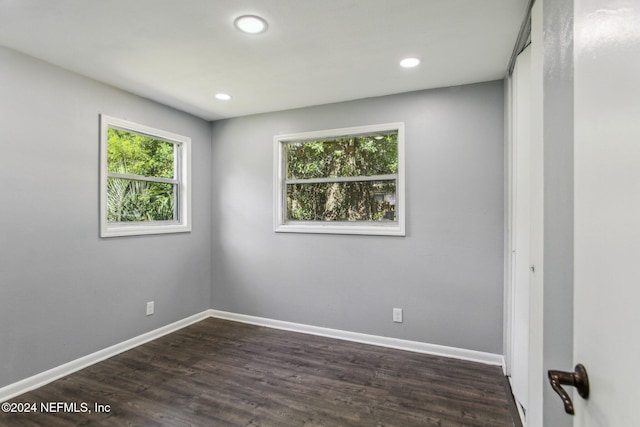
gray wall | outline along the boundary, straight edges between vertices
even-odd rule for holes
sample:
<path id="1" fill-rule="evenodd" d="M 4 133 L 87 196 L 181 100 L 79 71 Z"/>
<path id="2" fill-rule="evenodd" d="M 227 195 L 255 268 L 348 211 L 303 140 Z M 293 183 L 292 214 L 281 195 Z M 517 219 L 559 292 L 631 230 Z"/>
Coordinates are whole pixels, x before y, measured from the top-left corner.
<path id="1" fill-rule="evenodd" d="M 544 425 L 560 427 L 573 425 L 572 417 L 565 415 L 560 398 L 547 383 L 546 372 L 550 369 L 573 371 L 573 171 L 573 0 L 545 0 L 543 5 L 544 47 L 543 69 L 544 111 L 544 276 L 544 334 L 543 373 L 545 377 L 544 400 Z"/>
<path id="2" fill-rule="evenodd" d="M 503 83 L 496 81 L 486 83 L 403 94 L 218 121 L 213 124 L 212 308 L 287 321 L 502 354 L 503 289 L 504 177 Z M 407 237 L 398 237 L 290 234 L 273 232 L 272 137 L 278 134 L 393 122 L 406 122 L 406 159 Z M 404 324 L 394 324 L 391 319 L 392 307 L 404 308 Z"/>
<path id="3" fill-rule="evenodd" d="M 209 308 L 211 289 L 211 224 L 210 125 L 205 121 L 79 76 L 7 49 L 0 47 L 0 179 L 2 183 L 0 212 L 0 387 L 49 369 Z M 193 148 L 193 232 L 188 234 L 100 239 L 98 219 L 99 113 L 107 114 L 192 137 Z M 155 299 L 156 315 L 145 317 L 145 302 Z"/>

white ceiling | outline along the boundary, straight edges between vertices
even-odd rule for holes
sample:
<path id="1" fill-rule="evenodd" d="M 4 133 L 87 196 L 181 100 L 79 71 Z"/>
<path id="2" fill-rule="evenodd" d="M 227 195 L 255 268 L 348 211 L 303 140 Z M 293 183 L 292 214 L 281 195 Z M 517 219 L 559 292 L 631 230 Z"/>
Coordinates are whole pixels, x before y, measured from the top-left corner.
<path id="1" fill-rule="evenodd" d="M 417 90 L 499 79 L 503 78 L 524 12 L 526 0 L 0 0 L 0 44 L 125 90 L 210 120 Z M 232 21 L 241 14 L 258 14 L 269 22 L 268 31 L 261 35 L 247 35 L 235 29 Z M 422 64 L 415 69 L 403 69 L 397 63 L 406 56 L 420 57 Z M 232 101 L 219 101 L 213 97 L 218 91 L 233 95 Z"/>

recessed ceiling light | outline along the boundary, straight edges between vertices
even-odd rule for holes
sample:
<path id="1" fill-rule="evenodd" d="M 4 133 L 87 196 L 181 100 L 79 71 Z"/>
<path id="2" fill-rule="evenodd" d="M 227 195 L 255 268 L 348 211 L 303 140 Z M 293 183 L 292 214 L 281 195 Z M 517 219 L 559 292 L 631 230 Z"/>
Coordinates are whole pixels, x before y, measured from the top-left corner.
<path id="1" fill-rule="evenodd" d="M 266 31 L 268 26 L 267 22 L 262 18 L 258 16 L 252 15 L 244 15 L 237 18 L 234 22 L 234 24 L 238 30 L 250 34 L 258 34 L 262 33 Z"/>
<path id="2" fill-rule="evenodd" d="M 226 101 L 231 99 L 232 98 L 231 95 L 224 93 L 219 93 L 215 95 L 215 97 L 216 99 Z"/>
<path id="3" fill-rule="evenodd" d="M 420 64 L 420 60 L 417 58 L 406 58 L 400 61 L 400 66 L 404 68 L 411 68 L 415 67 Z"/>

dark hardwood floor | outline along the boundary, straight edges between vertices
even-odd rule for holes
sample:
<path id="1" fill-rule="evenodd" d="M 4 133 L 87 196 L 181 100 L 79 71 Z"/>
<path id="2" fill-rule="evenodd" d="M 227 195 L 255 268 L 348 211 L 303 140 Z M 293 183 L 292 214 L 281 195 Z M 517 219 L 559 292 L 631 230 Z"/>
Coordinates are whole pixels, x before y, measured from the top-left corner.
<path id="1" fill-rule="evenodd" d="M 215 319 L 208 319 L 87 368 L 11 400 L 10 403 L 36 403 L 37 413 L 0 413 L 0 426 L 62 426 L 85 425 L 116 426 L 492 426 L 520 426 L 506 381 L 499 367 L 378 347 Z M 46 407 L 59 412 L 42 413 L 42 402 Z M 104 405 L 101 412 L 96 412 L 96 405 Z"/>

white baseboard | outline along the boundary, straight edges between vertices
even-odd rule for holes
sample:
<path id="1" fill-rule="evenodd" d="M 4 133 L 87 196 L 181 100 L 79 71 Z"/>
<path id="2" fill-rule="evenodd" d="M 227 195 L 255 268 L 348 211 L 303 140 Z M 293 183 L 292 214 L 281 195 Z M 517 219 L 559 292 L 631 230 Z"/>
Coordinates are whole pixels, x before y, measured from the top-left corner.
<path id="1" fill-rule="evenodd" d="M 502 366 L 504 371 L 505 360 L 503 355 L 464 349 L 420 342 L 339 330 L 308 325 L 252 316 L 216 310 L 208 310 L 211 317 L 229 320 L 278 329 L 309 334 L 391 348 L 470 361 L 493 365 Z"/>
<path id="2" fill-rule="evenodd" d="M 420 342 L 339 330 L 234 313 L 210 309 L 173 323 L 64 364 L 7 386 L 0 388 L 0 402 L 6 401 L 27 392 L 43 386 L 51 382 L 121 353 L 210 317 L 223 319 L 284 330 L 321 336 L 420 353 L 435 355 L 493 365 L 504 366 L 504 359 L 502 355 Z"/>
<path id="3" fill-rule="evenodd" d="M 526 420 L 526 416 L 525 414 L 522 406 L 516 397 L 515 397 L 512 392 L 511 395 L 514 401 L 514 404 L 517 410 L 521 423 L 523 427 L 527 427 Z M 513 385 L 511 376 L 507 376 L 511 390 L 513 390 Z"/>
<path id="4" fill-rule="evenodd" d="M 51 382 L 104 360 L 148 342 L 210 317 L 209 310 L 202 312 L 154 330 L 88 355 L 43 372 L 4 387 L 0 388 L 0 403 L 27 392 L 45 385 Z"/>

